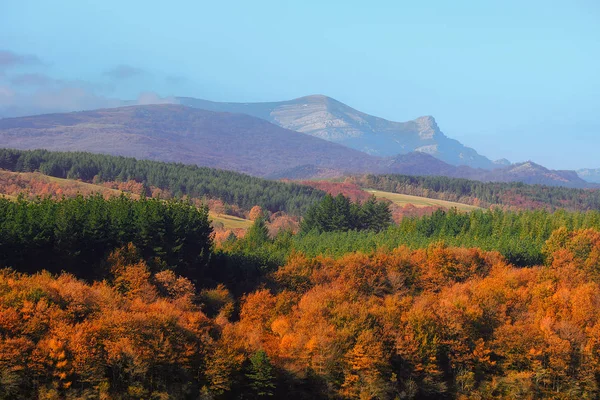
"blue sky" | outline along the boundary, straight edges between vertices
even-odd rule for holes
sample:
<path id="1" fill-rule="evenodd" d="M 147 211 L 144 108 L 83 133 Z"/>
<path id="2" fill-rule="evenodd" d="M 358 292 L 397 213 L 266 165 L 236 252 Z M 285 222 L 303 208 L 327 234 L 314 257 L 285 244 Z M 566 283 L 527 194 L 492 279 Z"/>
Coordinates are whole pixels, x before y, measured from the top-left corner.
<path id="1" fill-rule="evenodd" d="M 505 157 L 513 161 L 532 160 L 553 168 L 600 167 L 600 6 L 598 0 L 544 1 L 348 1 L 283 0 L 271 1 L 144 1 L 0 0 L 0 71 L 0 108 L 25 111 L 49 108 L 75 109 L 109 105 L 118 98 L 151 100 L 157 96 L 185 95 L 219 101 L 264 101 L 283 100 L 317 93 L 326 94 L 364 112 L 400 122 L 423 115 L 434 115 L 442 131 L 491 158 Z"/>

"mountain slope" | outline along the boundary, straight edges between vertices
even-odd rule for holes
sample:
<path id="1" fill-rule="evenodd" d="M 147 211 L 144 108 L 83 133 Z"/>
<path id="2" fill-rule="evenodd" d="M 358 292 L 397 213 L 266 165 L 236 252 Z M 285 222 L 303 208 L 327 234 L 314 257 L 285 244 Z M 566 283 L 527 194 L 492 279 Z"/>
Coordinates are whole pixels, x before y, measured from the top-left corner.
<path id="1" fill-rule="evenodd" d="M 266 175 L 294 166 L 310 164 L 346 171 L 376 171 L 381 160 L 334 143 L 284 129 L 260 119 L 242 114 L 219 113 L 174 105 L 149 105 L 62 114 L 53 114 L 0 120 L 0 146 L 24 149 L 44 148 L 50 150 L 77 151 L 87 151 L 165 161 L 175 161 L 238 171 L 260 176 Z"/>
<path id="2" fill-rule="evenodd" d="M 133 106 L 111 109 L 4 119 L 0 119 L 0 147 L 94 152 L 164 161 L 171 161 L 230 170 L 266 177 L 305 179 L 313 176 L 332 177 L 355 173 L 391 173 L 413 175 L 439 175 L 489 181 L 519 181 L 585 188 L 587 183 L 570 171 L 552 171 L 531 162 L 492 170 L 477 169 L 465 166 L 453 166 L 422 152 L 415 152 L 388 157 L 377 157 L 322 139 L 280 127 L 250 115 L 216 112 L 170 104 L 166 105 Z"/>
<path id="3" fill-rule="evenodd" d="M 600 168 L 596 169 L 581 169 L 577 171 L 578 176 L 588 182 L 595 183 L 600 183 Z"/>
<path id="4" fill-rule="evenodd" d="M 491 181 L 504 182 L 517 181 L 529 184 L 538 184 L 563 186 L 584 187 L 593 187 L 593 185 L 587 185 L 587 182 L 580 178 L 575 171 L 561 170 L 550 170 L 542 166 L 531 161 L 515 164 L 508 167 L 492 171 L 488 174 L 490 178 L 484 180 Z"/>
<path id="5" fill-rule="evenodd" d="M 501 166 L 480 155 L 474 150 L 453 139 L 446 137 L 440 130 L 433 117 L 427 116 L 406 122 L 395 122 L 372 116 L 356 110 L 334 99 L 320 95 L 314 95 L 288 101 L 263 103 L 219 103 L 198 99 L 181 97 L 176 99 L 182 104 L 207 110 L 243 113 L 264 119 L 285 128 L 308 134 L 378 156 L 391 156 L 417 151 L 429 154 L 452 165 L 466 165 L 479 168 L 493 169 Z"/>

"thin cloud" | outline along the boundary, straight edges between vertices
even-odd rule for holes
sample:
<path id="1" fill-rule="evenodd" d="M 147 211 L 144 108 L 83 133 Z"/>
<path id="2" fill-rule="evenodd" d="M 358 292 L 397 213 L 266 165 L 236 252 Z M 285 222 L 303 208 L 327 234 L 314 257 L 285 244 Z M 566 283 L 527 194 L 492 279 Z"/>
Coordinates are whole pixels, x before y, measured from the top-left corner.
<path id="1" fill-rule="evenodd" d="M 34 92 L 16 92 L 12 88 L 4 86 L 0 86 L 0 118 L 5 117 L 14 117 L 49 113 L 88 110 L 103 108 L 117 107 L 124 104 L 121 100 L 103 96 L 96 93 L 86 85 L 81 85 L 81 82 L 64 82 L 57 81 L 57 85 L 51 85 L 43 87 L 38 87 Z"/>
<path id="2" fill-rule="evenodd" d="M 143 74 L 143 70 L 139 68 L 134 67 L 127 65 L 122 64 L 108 70 L 103 74 L 113 79 L 119 79 L 117 80 L 127 79 Z"/>
<path id="3" fill-rule="evenodd" d="M 13 105 L 16 94 L 11 88 L 4 86 L 0 86 L 0 107 L 5 107 Z"/>
<path id="4" fill-rule="evenodd" d="M 0 50 L 0 68 L 9 68 L 13 67 L 22 66 L 38 65 L 42 64 L 41 60 L 37 56 L 33 55 L 20 54 L 7 50 Z"/>
<path id="5" fill-rule="evenodd" d="M 177 100 L 173 97 L 160 97 L 157 93 L 153 92 L 144 92 L 139 95 L 135 105 L 141 105 L 164 104 L 178 104 Z"/>
<path id="6" fill-rule="evenodd" d="M 44 74 L 34 73 L 29 73 L 25 74 L 20 74 L 15 76 L 10 79 L 10 83 L 14 86 L 20 87 L 27 86 L 36 86 L 38 87 L 47 86 L 57 82 L 57 81 L 49 76 Z"/>
<path id="7" fill-rule="evenodd" d="M 170 85 L 179 85 L 183 84 L 187 82 L 187 80 L 185 77 L 174 75 L 170 75 L 166 77 L 165 78 L 165 82 Z"/>

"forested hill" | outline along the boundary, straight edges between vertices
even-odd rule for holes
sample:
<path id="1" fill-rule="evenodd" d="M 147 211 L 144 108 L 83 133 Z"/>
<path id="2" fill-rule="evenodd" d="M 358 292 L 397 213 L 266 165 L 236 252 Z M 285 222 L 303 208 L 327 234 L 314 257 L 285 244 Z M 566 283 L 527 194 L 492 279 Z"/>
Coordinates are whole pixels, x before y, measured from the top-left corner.
<path id="1" fill-rule="evenodd" d="M 600 210 L 600 189 L 580 189 L 540 185 L 530 185 L 519 182 L 483 182 L 465 179 L 436 176 L 380 175 L 366 175 L 353 178 L 353 182 L 364 188 L 371 188 L 391 192 L 412 195 L 457 202 L 483 207 L 488 207 L 492 205 L 500 205 L 515 209 L 536 209 L 543 208 L 549 210 L 564 209 L 577 211 Z"/>
<path id="2" fill-rule="evenodd" d="M 51 152 L 44 150 L 23 151 L 8 149 L 0 149 L 0 169 L 18 172 L 26 172 L 39 171 L 44 174 L 55 177 L 82 180 L 88 182 L 126 181 L 131 180 L 169 191 L 176 197 L 187 196 L 195 198 L 215 198 L 247 210 L 256 205 L 272 212 L 282 211 L 300 216 L 313 204 L 324 196 L 324 192 L 302 185 L 267 180 L 229 171 L 176 163 L 169 163 L 116 156 L 77 152 Z"/>

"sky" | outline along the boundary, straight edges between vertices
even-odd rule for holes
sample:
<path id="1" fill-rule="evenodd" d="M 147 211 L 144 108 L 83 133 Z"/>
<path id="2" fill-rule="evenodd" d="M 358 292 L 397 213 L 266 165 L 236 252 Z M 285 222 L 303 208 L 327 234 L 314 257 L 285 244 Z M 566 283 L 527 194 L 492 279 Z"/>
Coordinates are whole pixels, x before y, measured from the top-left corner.
<path id="1" fill-rule="evenodd" d="M 0 0 L 0 116 L 78 110 L 118 105 L 118 99 L 137 100 L 139 104 L 171 101 L 170 96 L 188 96 L 218 101 L 246 102 L 286 100 L 312 94 L 328 95 L 366 113 L 397 121 L 404 121 L 432 114 L 443 132 L 492 159 L 506 158 L 513 162 L 531 160 L 555 169 L 600 168 L 600 3 L 596 0 L 411 1 L 265 0 L 243 1 L 59 0 Z"/>

